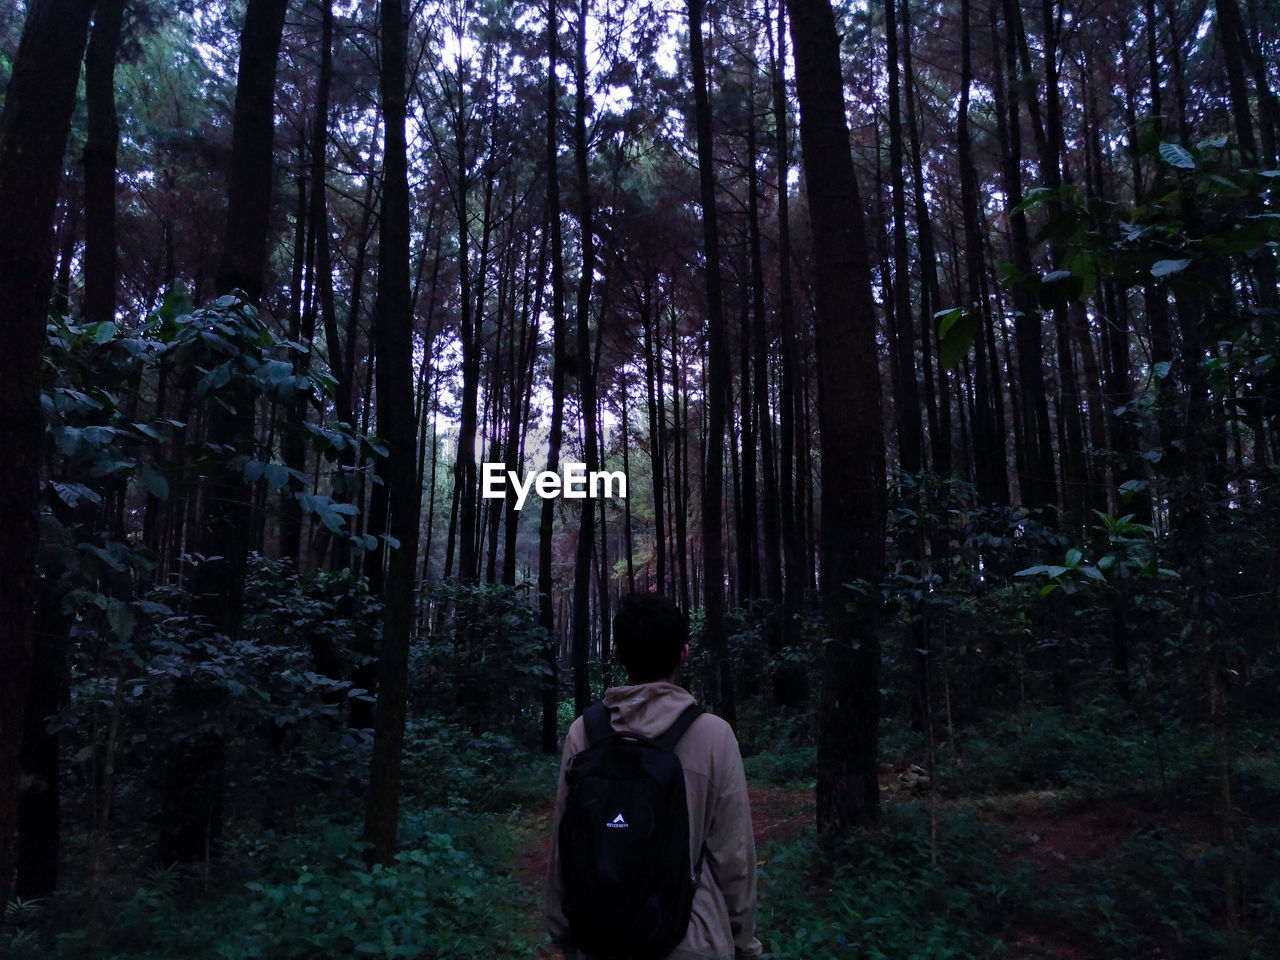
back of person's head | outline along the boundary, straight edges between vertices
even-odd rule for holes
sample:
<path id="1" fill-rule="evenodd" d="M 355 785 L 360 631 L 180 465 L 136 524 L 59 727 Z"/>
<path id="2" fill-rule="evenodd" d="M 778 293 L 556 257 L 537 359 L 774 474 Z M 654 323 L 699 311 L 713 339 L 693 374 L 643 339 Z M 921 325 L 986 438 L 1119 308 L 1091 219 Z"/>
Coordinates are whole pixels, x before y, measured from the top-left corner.
<path id="1" fill-rule="evenodd" d="M 618 604 L 614 621 L 613 635 L 617 655 L 633 684 L 652 682 L 669 678 L 680 665 L 682 648 L 688 643 L 688 621 L 673 601 L 658 594 L 636 592 L 623 597 Z"/>

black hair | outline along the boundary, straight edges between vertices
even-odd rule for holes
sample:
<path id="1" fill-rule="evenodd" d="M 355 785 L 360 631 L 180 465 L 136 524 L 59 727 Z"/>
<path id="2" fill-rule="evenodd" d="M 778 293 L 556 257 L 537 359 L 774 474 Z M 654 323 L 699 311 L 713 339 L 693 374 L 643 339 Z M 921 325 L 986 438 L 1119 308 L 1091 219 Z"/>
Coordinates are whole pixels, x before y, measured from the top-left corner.
<path id="1" fill-rule="evenodd" d="M 630 681 L 634 684 L 658 681 L 670 677 L 680 664 L 681 649 L 688 643 L 688 621 L 673 601 L 659 594 L 635 592 L 623 597 L 618 603 L 613 626 L 613 635 L 617 656 L 627 671 Z"/>

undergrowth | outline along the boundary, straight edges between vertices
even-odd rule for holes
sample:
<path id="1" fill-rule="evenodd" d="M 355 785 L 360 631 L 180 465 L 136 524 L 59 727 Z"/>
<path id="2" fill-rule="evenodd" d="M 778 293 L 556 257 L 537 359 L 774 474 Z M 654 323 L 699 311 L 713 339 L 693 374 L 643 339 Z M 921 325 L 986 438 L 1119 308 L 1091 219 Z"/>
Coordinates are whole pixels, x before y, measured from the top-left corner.
<path id="1" fill-rule="evenodd" d="M 438 719 L 411 719 L 404 760 L 405 783 L 396 863 L 367 868 L 360 838 L 363 809 L 358 797 L 335 809 L 326 797 L 298 807 L 285 830 L 265 829 L 251 822 L 230 825 L 223 853 L 206 876 L 200 867 L 161 866 L 111 878 L 95 904 L 81 890 L 65 890 L 51 904 L 29 903 L 11 911 L 9 932 L 0 932 L 0 955 L 9 960 L 171 960 L 294 960 L 364 956 L 474 960 L 532 955 L 534 947 L 524 933 L 534 892 L 524 888 L 512 865 L 521 832 L 515 816 L 528 805 L 542 802 L 555 791 L 555 760 L 527 752 L 503 736 L 470 734 Z"/>

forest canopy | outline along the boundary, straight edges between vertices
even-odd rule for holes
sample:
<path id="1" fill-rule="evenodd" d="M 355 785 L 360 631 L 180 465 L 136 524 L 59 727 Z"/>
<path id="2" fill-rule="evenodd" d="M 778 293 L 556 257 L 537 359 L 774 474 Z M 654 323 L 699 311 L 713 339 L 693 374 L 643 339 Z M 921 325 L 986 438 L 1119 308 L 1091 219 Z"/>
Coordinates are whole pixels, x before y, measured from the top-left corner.
<path id="1" fill-rule="evenodd" d="M 686 0 L 379 0 L 0 0 L 0 493 L 0 924 L 0 950 L 152 956 L 103 922 L 114 902 L 132 918 L 186 896 L 253 912 L 241 935 L 210 913 L 221 955 L 513 956 L 525 951 L 518 878 L 484 837 L 504 810 L 537 808 L 566 725 L 623 676 L 611 654 L 611 614 L 621 595 L 650 590 L 675 598 L 694 631 L 684 685 L 736 727 L 752 774 L 791 790 L 783 819 L 814 823 L 805 857 L 779 846 L 772 955 L 803 957 L 854 937 L 862 912 L 787 898 L 782 886 L 825 875 L 867 910 L 911 909 L 843 872 L 850 863 L 909 862 L 913 887 L 951 901 L 937 956 L 1138 954 L 1166 943 L 1141 903 L 1113 906 L 1126 882 L 1089 873 L 1075 932 L 1036 954 L 1016 913 L 986 902 L 962 798 L 1045 790 L 1160 809 L 1141 843 L 1186 829 L 1204 856 L 1134 854 L 1131 864 L 1169 864 L 1148 886 L 1199 892 L 1171 925 L 1211 955 L 1257 956 L 1280 929 L 1274 741 L 1280 644 L 1280 159 L 1280 8 L 1264 0 Z M 296 877 L 270 874 L 308 833 L 325 848 L 324 899 L 352 899 L 375 863 L 390 886 L 324 931 L 285 908 Z M 1034 917 L 1031 881 L 1013 871 L 1010 900 Z M 421 896 L 455 924 L 407 923 Z M 995 920 L 982 930 L 954 918 L 986 905 Z M 511 893 L 503 909 L 466 879 Z M 884 954 L 921 955 L 923 939 Z"/>

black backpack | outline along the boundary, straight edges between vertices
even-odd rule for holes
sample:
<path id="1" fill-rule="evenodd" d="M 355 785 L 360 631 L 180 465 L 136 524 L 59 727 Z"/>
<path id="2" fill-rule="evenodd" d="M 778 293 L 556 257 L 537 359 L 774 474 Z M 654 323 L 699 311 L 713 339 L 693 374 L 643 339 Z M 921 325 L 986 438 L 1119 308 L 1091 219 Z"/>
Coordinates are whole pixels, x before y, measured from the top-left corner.
<path id="1" fill-rule="evenodd" d="M 558 836 L 564 894 L 563 905 L 573 945 L 596 960 L 657 960 L 670 954 L 685 937 L 702 859 L 691 869 L 689 824 L 683 768 L 673 749 L 703 709 L 696 704 L 688 706 L 668 731 L 655 739 L 612 731 L 606 706 L 598 704 L 585 711 L 584 719 L 589 746 L 573 758 L 566 772 L 567 798 Z"/>

